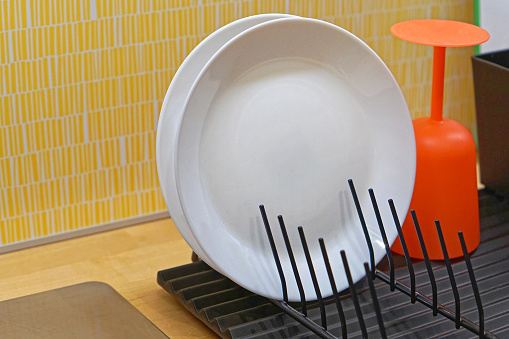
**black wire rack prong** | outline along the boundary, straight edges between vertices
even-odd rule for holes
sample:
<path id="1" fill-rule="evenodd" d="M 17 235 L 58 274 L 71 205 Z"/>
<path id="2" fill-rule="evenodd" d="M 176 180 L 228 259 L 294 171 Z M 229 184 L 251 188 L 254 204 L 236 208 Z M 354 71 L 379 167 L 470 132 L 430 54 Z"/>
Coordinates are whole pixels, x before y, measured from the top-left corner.
<path id="1" fill-rule="evenodd" d="M 371 274 L 373 279 L 375 279 L 375 263 L 374 252 L 371 240 L 368 232 L 367 227 L 356 191 L 354 184 L 352 179 L 349 179 L 348 182 L 349 186 L 354 202 L 362 228 L 364 233 L 366 242 L 367 244 L 370 257 L 370 268 Z"/>
<path id="2" fill-rule="evenodd" d="M 278 219 L 283 237 L 287 250 L 295 278 L 298 288 L 301 300 L 302 314 L 307 317 L 307 311 L 305 294 L 300 276 L 298 270 L 297 266 L 293 252 L 289 239 L 287 231 L 282 215 L 278 215 Z"/>
<path id="3" fill-rule="evenodd" d="M 455 301 L 455 323 L 456 329 L 460 329 L 460 303 L 459 294 L 454 275 L 450 261 L 447 249 L 439 220 L 435 220 L 435 224 L 445 262 L 450 281 Z"/>
<path id="4" fill-rule="evenodd" d="M 458 234 L 464 257 L 466 266 L 467 268 L 471 283 L 478 311 L 479 319 L 479 338 L 484 338 L 484 313 L 481 299 L 473 269 L 470 258 L 464 238 L 463 233 L 460 231 Z"/>
<path id="5" fill-rule="evenodd" d="M 389 264 L 390 270 L 390 290 L 393 291 L 395 290 L 395 276 L 394 261 L 392 255 L 387 237 L 383 223 L 375 196 L 373 188 L 368 189 L 371 200 L 375 214 L 379 227 L 380 231 L 384 244 Z"/>
<path id="6" fill-rule="evenodd" d="M 376 315 L 378 324 L 380 330 L 381 338 L 385 339 L 387 336 L 379 304 L 375 288 L 373 281 L 373 279 L 371 278 L 369 266 L 367 262 L 365 262 L 364 265 L 366 276 L 371 294 Z"/>
<path id="7" fill-rule="evenodd" d="M 381 313 L 379 301 L 373 282 L 374 278 L 378 278 L 391 287 L 391 291 L 396 289 L 419 302 L 433 311 L 434 316 L 440 314 L 450 320 L 454 321 L 457 329 L 462 327 L 476 334 L 481 338 L 497 338 L 495 335 L 484 329 L 484 314 L 479 292 L 470 259 L 462 233 L 458 233 L 479 313 L 479 326 L 461 316 L 459 294 L 439 220 L 434 221 L 442 250 L 455 301 L 456 313 L 438 303 L 436 282 L 415 210 L 410 211 L 419 241 L 432 288 L 433 298 L 431 299 L 415 290 L 415 275 L 408 253 L 408 249 L 402 234 L 400 221 L 392 200 L 388 201 L 401 240 L 411 277 L 411 288 L 394 279 L 394 264 L 388 243 L 387 238 L 373 190 L 368 189 L 385 247 L 390 267 L 390 276 L 375 268 L 373 277 L 373 264 L 364 263 L 364 268 L 368 281 L 374 308 L 379 326 L 381 337 L 386 339 L 386 332 Z M 260 205 L 260 209 L 271 247 L 280 275 L 285 301 L 269 300 L 275 305 L 279 307 L 295 320 L 322 338 L 338 339 L 327 330 L 326 314 L 323 300 L 302 225 L 297 228 L 317 297 L 322 321 L 322 327 L 307 317 L 307 304 L 304 290 L 283 217 L 279 214 L 278 219 L 281 230 L 301 299 L 302 311 L 298 311 L 288 304 L 288 299 L 286 282 L 264 206 Z M 319 243 L 341 323 L 342 337 L 347 339 L 347 327 L 346 318 L 340 300 L 331 266 L 323 238 L 318 238 Z M 362 337 L 367 339 L 367 330 L 346 255 L 345 250 L 340 252 L 350 292 L 350 296 L 357 316 Z M 365 224 L 352 180 L 348 180 L 354 198 L 368 246 L 372 244 Z"/>
<path id="8" fill-rule="evenodd" d="M 359 322 L 359 324 L 363 338 L 367 338 L 367 331 L 357 296 L 356 291 L 351 274 L 345 251 L 341 250 L 340 252 L 345 272 L 349 286 L 351 296 Z"/>
<path id="9" fill-rule="evenodd" d="M 433 316 L 437 316 L 438 312 L 438 297 L 437 286 L 434 274 L 432 269 L 430 260 L 427 251 L 418 220 L 415 210 L 410 211 L 412 219 L 418 238 L 424 260 L 427 270 L 431 285 L 432 289 L 432 304 Z"/>
<path id="10" fill-rule="evenodd" d="M 342 334 L 342 338 L 345 339 L 347 338 L 347 325 L 345 316 L 339 297 L 339 295 L 334 277 L 330 263 L 328 255 L 323 238 L 318 239 L 322 254 L 324 262 L 326 268 L 330 283 L 333 294 L 334 299 L 340 320 L 341 324 Z"/>
<path id="11" fill-rule="evenodd" d="M 302 226 L 298 226 L 298 230 L 301 242 L 305 255 L 307 263 L 316 295 L 319 306 L 321 318 L 321 326 L 327 331 L 327 322 L 325 308 L 321 293 L 314 268 L 309 250 L 305 236 L 304 231 Z"/>
<path id="12" fill-rule="evenodd" d="M 336 339 L 338 338 L 318 325 L 310 319 L 302 314 L 302 313 L 296 310 L 286 302 L 270 299 L 269 299 L 274 305 L 278 307 L 282 310 L 289 316 L 311 331 L 319 337 L 325 339 Z"/>
<path id="13" fill-rule="evenodd" d="M 415 303 L 416 300 L 415 275 L 411 259 L 408 250 L 404 236 L 394 203 L 392 199 L 389 199 L 388 201 L 393 217 L 394 221 L 400 240 L 409 272 L 410 276 L 411 288 L 411 303 Z"/>
<path id="14" fill-rule="evenodd" d="M 262 203 L 259 207 L 267 235 L 276 265 L 280 279 L 281 283 L 283 298 L 284 302 L 288 302 L 288 295 L 286 281 L 279 256 L 276 248 L 273 236 L 267 216 L 264 205 Z"/>

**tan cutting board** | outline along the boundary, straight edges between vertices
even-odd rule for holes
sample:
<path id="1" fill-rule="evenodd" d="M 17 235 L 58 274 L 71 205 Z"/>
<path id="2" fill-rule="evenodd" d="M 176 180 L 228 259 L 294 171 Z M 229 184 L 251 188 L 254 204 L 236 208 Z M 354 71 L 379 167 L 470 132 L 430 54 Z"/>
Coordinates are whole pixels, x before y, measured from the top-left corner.
<path id="1" fill-rule="evenodd" d="M 79 284 L 0 302 L 0 324 L 1 338 L 5 339 L 18 338 L 149 338 L 168 338 L 133 306 L 109 285 L 99 282 L 87 282 Z"/>

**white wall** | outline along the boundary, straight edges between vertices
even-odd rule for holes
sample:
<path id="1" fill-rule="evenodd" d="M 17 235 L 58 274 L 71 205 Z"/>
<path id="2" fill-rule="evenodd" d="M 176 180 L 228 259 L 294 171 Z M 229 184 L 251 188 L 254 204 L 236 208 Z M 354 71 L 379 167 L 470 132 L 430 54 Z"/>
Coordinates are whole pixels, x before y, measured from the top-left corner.
<path id="1" fill-rule="evenodd" d="M 490 39 L 485 43 L 480 45 L 480 52 L 485 53 L 505 49 L 509 49 L 509 0 L 479 0 L 479 9 L 480 13 L 479 18 L 479 25 L 490 33 Z"/>

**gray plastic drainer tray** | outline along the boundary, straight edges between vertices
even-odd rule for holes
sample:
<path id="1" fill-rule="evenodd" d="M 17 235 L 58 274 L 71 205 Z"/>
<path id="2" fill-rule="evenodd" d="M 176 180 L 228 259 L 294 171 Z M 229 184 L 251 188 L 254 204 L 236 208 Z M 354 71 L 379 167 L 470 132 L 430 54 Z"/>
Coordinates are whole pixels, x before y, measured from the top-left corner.
<path id="1" fill-rule="evenodd" d="M 157 282 L 187 309 L 222 338 L 315 338 L 314 334 L 287 315 L 267 299 L 247 291 L 212 269 L 201 260 L 192 263 L 158 272 Z M 481 224 L 481 244 L 471 257 L 484 308 L 485 329 L 501 338 L 509 338 L 509 197 L 483 190 L 479 192 Z M 429 309 L 419 304 L 411 304 L 408 297 L 396 291 L 391 292 L 387 284 L 377 279 L 375 285 L 388 338 L 428 338 L 432 337 L 475 338 L 475 334 L 463 329 L 456 330 L 453 322 L 439 315 L 435 318 Z M 455 260 L 453 266 L 461 300 L 461 315 L 477 324 L 477 310 L 465 264 L 460 260 Z M 364 278 L 355 286 L 370 338 L 380 336 L 367 282 Z M 454 309 L 454 301 L 445 265 L 441 262 L 432 262 L 439 292 L 438 302 L 447 307 Z M 357 317 L 349 293 L 341 292 L 341 300 L 345 313 L 349 338 L 361 337 Z M 431 296 L 431 289 L 424 261 L 414 261 L 417 289 L 420 293 Z M 330 333 L 341 337 L 339 318 L 331 299 L 326 307 Z M 396 279 L 409 285 L 408 271 L 403 257 L 395 255 Z M 318 322 L 320 315 L 317 307 L 309 303 L 308 317 Z M 385 259 L 376 267 L 382 271 L 388 270 Z"/>

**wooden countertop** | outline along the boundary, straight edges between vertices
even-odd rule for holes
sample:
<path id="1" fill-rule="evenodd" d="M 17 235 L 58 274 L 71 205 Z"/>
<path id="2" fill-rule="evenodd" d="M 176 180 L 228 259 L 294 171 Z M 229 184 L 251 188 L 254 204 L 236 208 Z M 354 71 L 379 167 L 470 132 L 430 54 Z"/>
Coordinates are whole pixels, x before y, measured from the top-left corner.
<path id="1" fill-rule="evenodd" d="M 99 281 L 109 284 L 141 312 L 170 338 L 217 338 L 215 334 L 186 310 L 172 297 L 157 284 L 156 275 L 159 270 L 178 266 L 191 262 L 192 251 L 180 234 L 170 218 L 90 235 L 17 251 L 0 255 L 0 301 L 6 300 L 88 281 Z M 478 187 L 483 188 L 482 184 L 478 183 Z"/>
<path id="2" fill-rule="evenodd" d="M 109 284 L 141 312 L 170 338 L 217 338 L 215 334 L 186 310 L 172 297 L 157 284 L 156 275 L 159 270 L 177 266 L 191 262 L 192 250 L 182 238 L 171 219 L 163 219 L 157 221 L 104 232 L 4 254 L 0 254 L 0 301 L 36 293 L 88 281 L 99 281 Z"/>

